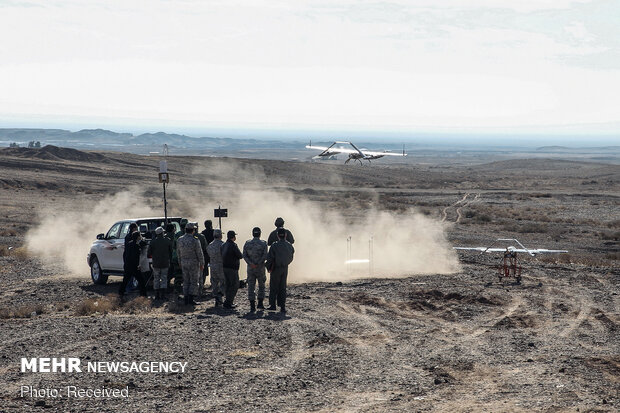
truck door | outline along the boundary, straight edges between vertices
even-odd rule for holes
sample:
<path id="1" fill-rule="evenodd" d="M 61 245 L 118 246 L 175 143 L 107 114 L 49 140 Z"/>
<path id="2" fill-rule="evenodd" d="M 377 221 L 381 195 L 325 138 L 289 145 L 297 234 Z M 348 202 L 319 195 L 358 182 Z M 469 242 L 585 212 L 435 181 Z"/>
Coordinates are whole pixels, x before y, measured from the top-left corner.
<path id="1" fill-rule="evenodd" d="M 110 270 L 123 271 L 123 265 L 124 238 L 119 238 L 121 228 L 124 223 L 120 222 L 113 225 L 105 236 L 106 246 L 100 251 L 100 264 L 103 269 Z"/>

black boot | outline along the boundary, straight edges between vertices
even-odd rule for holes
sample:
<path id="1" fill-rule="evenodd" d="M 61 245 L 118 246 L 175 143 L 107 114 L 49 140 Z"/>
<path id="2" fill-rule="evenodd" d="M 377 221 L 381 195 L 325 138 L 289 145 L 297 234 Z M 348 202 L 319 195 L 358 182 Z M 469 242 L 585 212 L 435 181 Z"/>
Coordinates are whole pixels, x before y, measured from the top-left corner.
<path id="1" fill-rule="evenodd" d="M 194 296 L 190 294 L 189 296 L 188 303 L 188 304 L 193 305 L 197 305 L 197 302 L 194 301 Z"/>
<path id="2" fill-rule="evenodd" d="M 280 312 L 282 313 L 286 313 L 285 305 L 282 305 L 281 308 Z"/>
<path id="3" fill-rule="evenodd" d="M 166 289 L 160 289 L 159 292 L 160 296 L 159 296 L 161 300 L 166 300 Z"/>
<path id="4" fill-rule="evenodd" d="M 255 313 L 256 312 L 256 308 L 255 301 L 250 301 L 250 311 L 251 313 Z"/>
<path id="5" fill-rule="evenodd" d="M 184 298 L 184 303 L 185 305 L 189 305 L 189 297 L 190 297 L 189 295 L 185 295 Z"/>
<path id="6" fill-rule="evenodd" d="M 270 311 L 275 311 L 277 309 L 275 304 L 270 304 L 270 306 L 266 309 Z"/>
<path id="7" fill-rule="evenodd" d="M 264 310 L 263 299 L 258 299 L 258 302 L 257 309 L 262 310 Z"/>

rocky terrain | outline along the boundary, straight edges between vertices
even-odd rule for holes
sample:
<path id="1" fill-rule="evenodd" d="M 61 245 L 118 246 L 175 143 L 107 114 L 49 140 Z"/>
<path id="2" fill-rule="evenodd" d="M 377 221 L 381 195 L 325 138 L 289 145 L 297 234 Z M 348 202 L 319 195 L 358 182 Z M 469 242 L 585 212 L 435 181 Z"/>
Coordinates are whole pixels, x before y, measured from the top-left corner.
<path id="1" fill-rule="evenodd" d="M 569 255 L 525 258 L 522 284 L 496 278 L 497 256 L 461 253 L 461 270 L 448 274 L 406 274 L 397 278 L 334 278 L 330 281 L 290 284 L 287 316 L 274 312 L 249 313 L 244 289 L 239 291 L 236 311 L 214 310 L 210 299 L 190 308 L 173 299 L 162 304 L 136 298 L 122 304 L 115 298 L 119 279 L 112 277 L 106 286 L 91 283 L 85 259 L 89 244 L 74 253 L 83 263 L 83 272 L 70 271 L 62 261 L 39 256 L 24 247 L 27 232 L 39 225 L 47 208 L 62 210 L 138 185 L 144 195 L 160 189 L 155 178 L 159 159 L 111 152 L 101 153 L 44 148 L 25 150 L 0 150 L 0 317 L 1 411 L 10 411 L 396 411 L 617 411 L 620 406 L 619 294 L 620 290 L 620 166 L 609 164 L 540 159 L 494 162 L 460 166 L 433 164 L 357 166 L 225 158 L 236 170 L 256 172 L 280 192 L 321 204 L 327 210 L 342 210 L 350 220 L 369 208 L 398 212 L 414 207 L 425 216 L 442 222 L 452 245 L 486 246 L 498 237 L 515 238 L 530 247 L 569 249 Z M 77 357 L 86 361 L 187 361 L 185 373 L 157 374 L 123 373 L 20 373 L 21 357 Z M 238 183 L 231 174 L 213 182 L 218 159 L 194 157 L 168 158 L 173 180 L 198 187 L 208 181 L 218 192 Z M 20 397 L 20 387 L 50 388 L 68 385 L 89 388 L 129 388 L 129 399 L 79 399 Z M 182 206 L 183 191 L 170 193 L 171 201 Z M 94 222 L 92 230 L 111 224 Z"/>

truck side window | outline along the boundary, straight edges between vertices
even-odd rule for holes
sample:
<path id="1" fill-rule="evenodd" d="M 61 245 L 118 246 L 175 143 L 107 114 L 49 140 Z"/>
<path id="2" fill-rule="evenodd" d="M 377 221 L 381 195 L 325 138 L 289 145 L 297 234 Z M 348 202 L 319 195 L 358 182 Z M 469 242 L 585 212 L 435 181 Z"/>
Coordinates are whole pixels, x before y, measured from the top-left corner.
<path id="1" fill-rule="evenodd" d="M 121 227 L 121 223 L 115 223 L 108 232 L 106 236 L 106 239 L 117 239 L 119 234 L 119 231 Z"/>
<path id="2" fill-rule="evenodd" d="M 122 227 L 119 235 L 118 238 L 120 238 L 124 239 L 124 238 L 127 234 L 129 231 L 130 222 L 126 222 L 122 224 Z"/>

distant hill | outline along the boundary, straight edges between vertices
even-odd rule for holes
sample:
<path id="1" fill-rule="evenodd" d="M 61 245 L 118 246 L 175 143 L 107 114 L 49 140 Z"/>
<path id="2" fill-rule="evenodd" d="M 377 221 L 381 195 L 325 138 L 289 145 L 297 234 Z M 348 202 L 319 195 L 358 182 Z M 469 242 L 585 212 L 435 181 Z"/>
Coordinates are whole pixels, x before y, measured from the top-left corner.
<path id="1" fill-rule="evenodd" d="M 595 151 L 599 152 L 606 151 L 620 151 L 620 146 L 614 146 L 592 147 L 576 147 L 554 146 L 544 146 L 536 148 L 536 151 L 547 152 L 582 152 L 586 151 L 590 152 Z"/>
<path id="2" fill-rule="evenodd" d="M 99 162 L 107 158 L 103 155 L 98 153 L 91 153 L 69 148 L 63 148 L 51 145 L 47 145 L 41 148 L 4 148 L 0 150 L 3 154 L 23 158 L 31 159 L 54 160 L 66 160 L 84 162 Z"/>
<path id="3" fill-rule="evenodd" d="M 117 150 L 139 153 L 147 153 L 151 151 L 160 151 L 165 143 L 172 149 L 180 149 L 190 152 L 198 150 L 207 151 L 228 151 L 251 150 L 271 148 L 293 148 L 298 149 L 303 147 L 300 142 L 251 139 L 240 139 L 205 137 L 192 137 L 184 135 L 166 133 L 162 132 L 141 134 L 136 136 L 130 133 L 120 133 L 102 129 L 86 129 L 75 132 L 59 129 L 17 129 L 5 128 L 0 130 L 0 146 L 7 146 L 14 142 L 23 147 L 32 141 L 39 141 L 43 145 L 50 145 L 82 149 Z"/>

